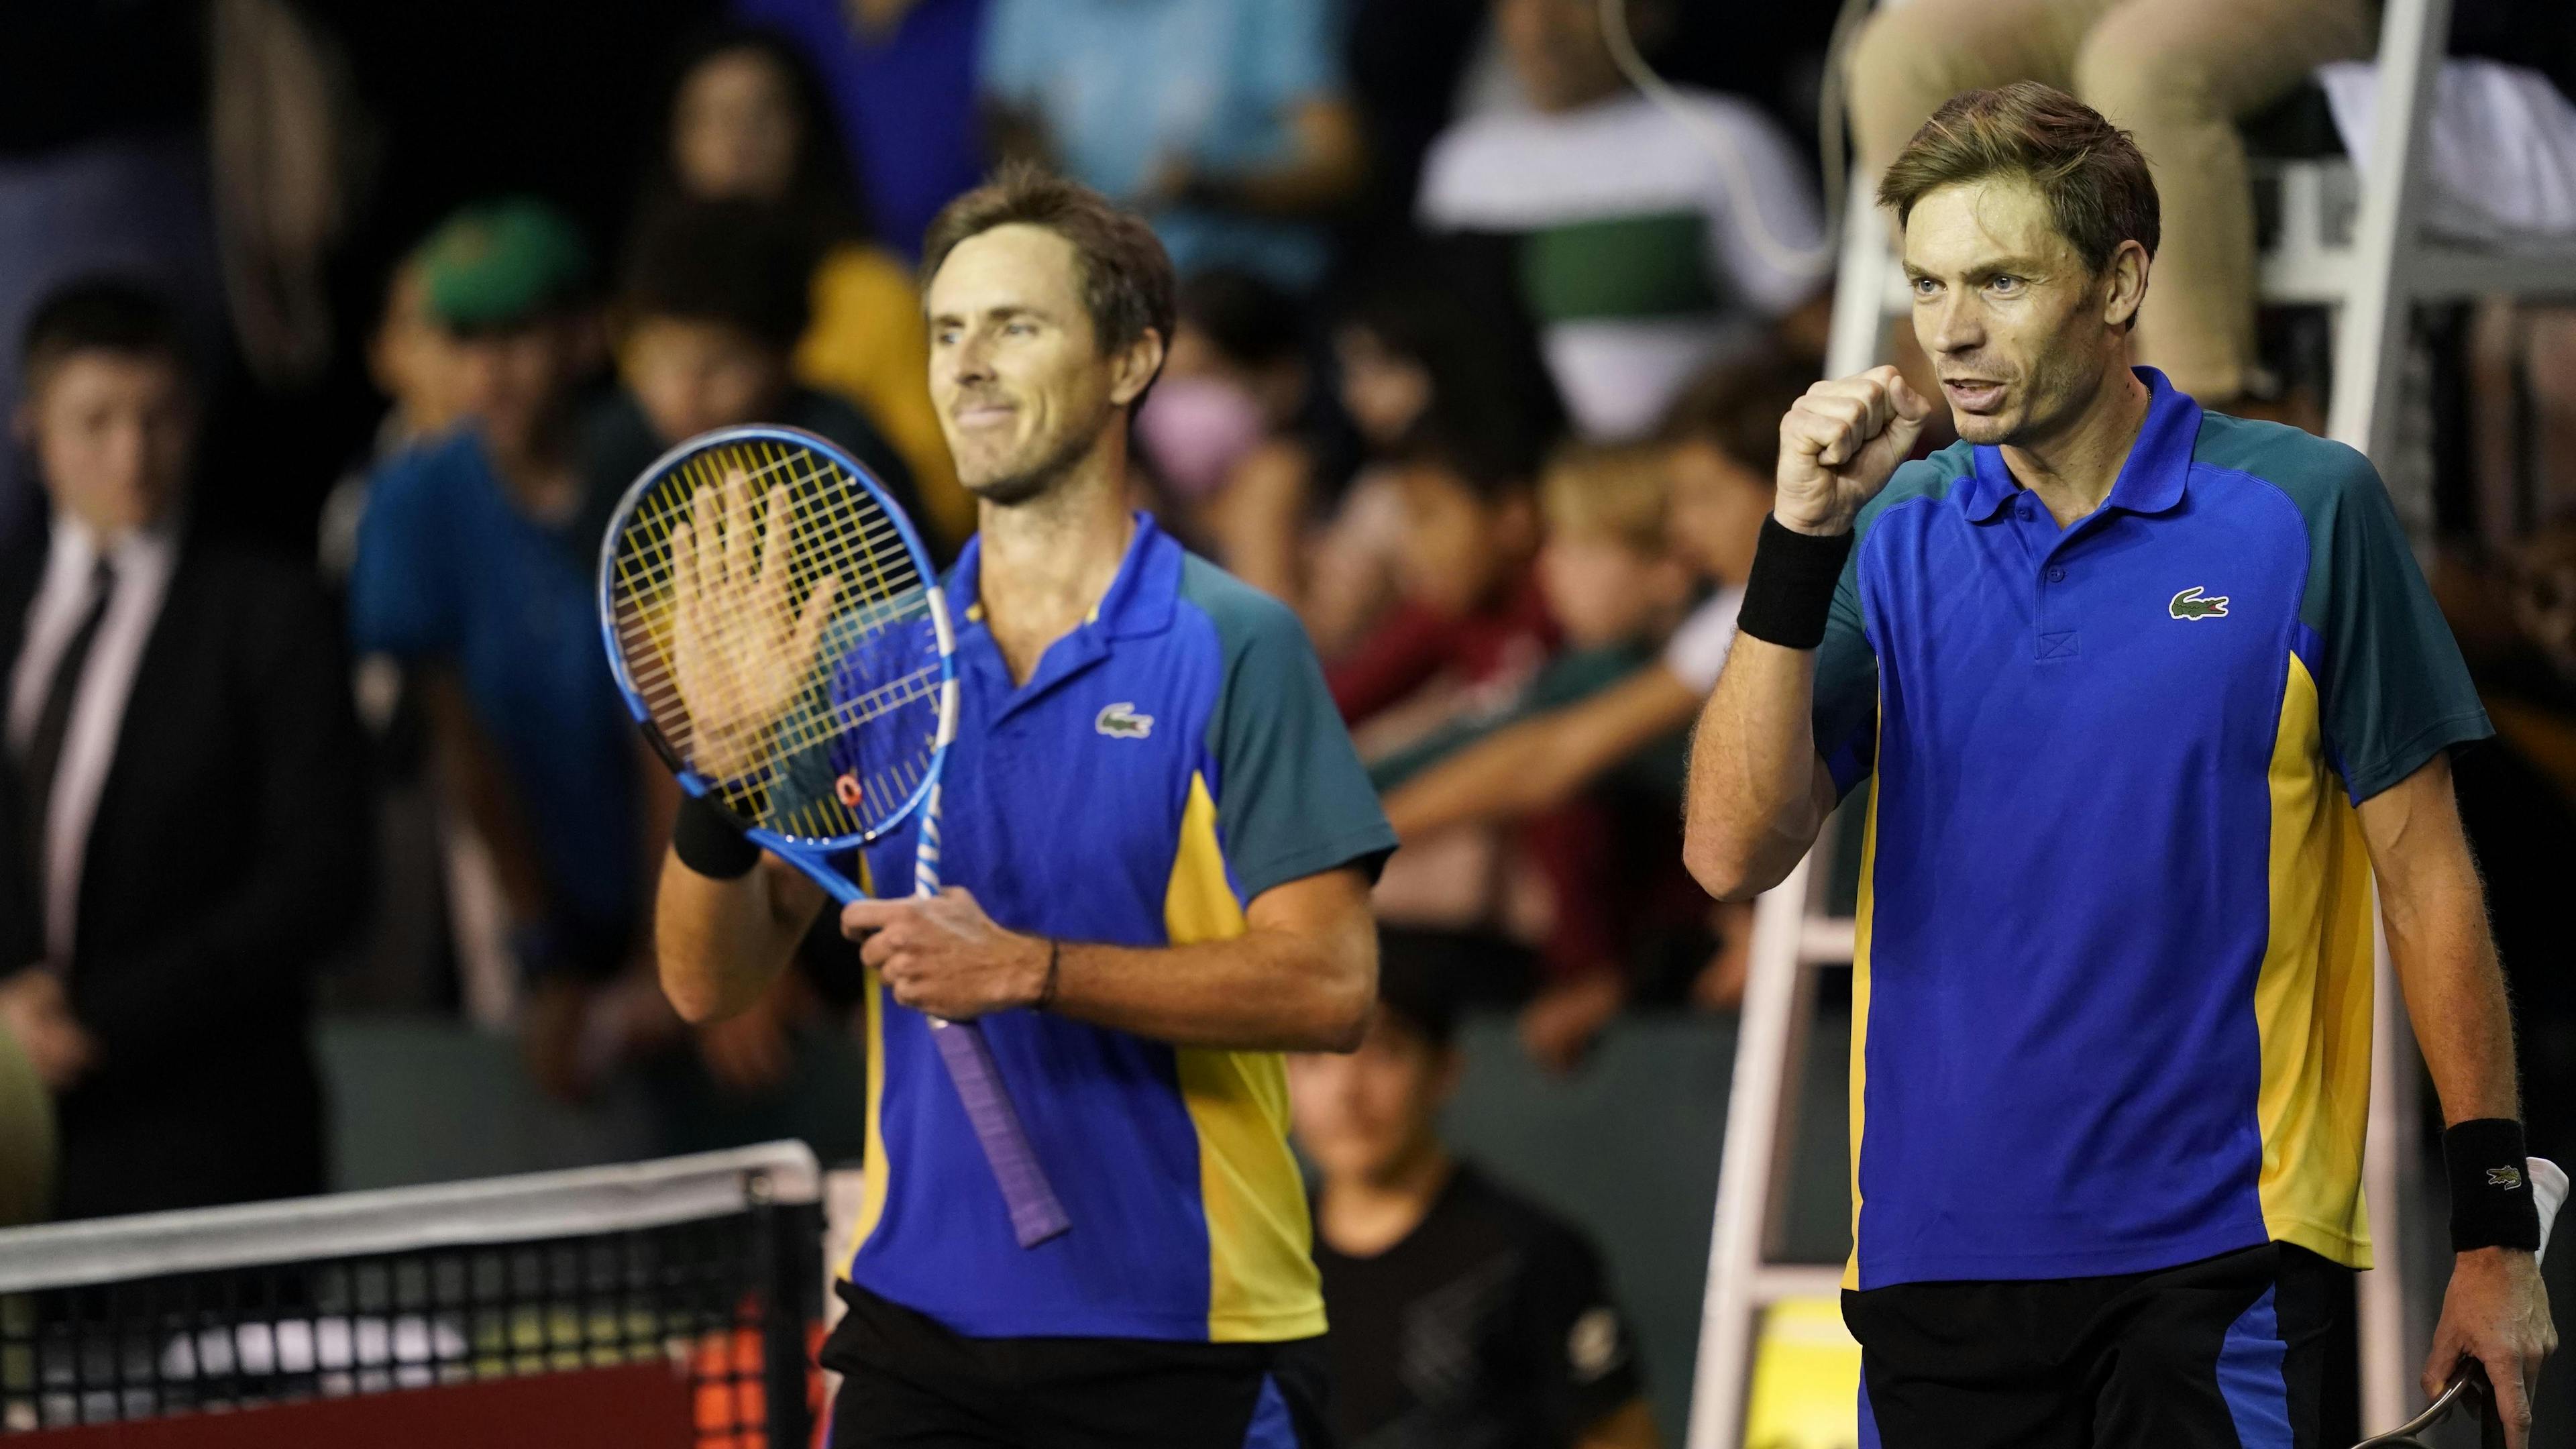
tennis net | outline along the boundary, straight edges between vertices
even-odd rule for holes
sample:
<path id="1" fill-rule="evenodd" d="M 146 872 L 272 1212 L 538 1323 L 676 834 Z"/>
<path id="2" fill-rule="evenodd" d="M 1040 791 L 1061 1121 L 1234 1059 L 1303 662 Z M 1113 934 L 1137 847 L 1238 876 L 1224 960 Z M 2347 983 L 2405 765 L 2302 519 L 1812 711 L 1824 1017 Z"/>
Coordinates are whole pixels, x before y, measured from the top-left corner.
<path id="1" fill-rule="evenodd" d="M 809 1368 L 821 1318 L 821 1173 L 802 1144 L 784 1143 L 628 1165 L 0 1231 L 0 1435 L 34 1445 L 420 1445 L 666 1446 L 670 1449 L 806 1449 L 820 1389 Z"/>

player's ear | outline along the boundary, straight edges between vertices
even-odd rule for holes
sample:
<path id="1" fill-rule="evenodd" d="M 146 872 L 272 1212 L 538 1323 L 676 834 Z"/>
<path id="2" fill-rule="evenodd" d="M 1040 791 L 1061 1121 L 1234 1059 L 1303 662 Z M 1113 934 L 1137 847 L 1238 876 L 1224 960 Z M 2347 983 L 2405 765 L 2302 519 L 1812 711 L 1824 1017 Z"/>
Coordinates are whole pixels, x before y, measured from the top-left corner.
<path id="1" fill-rule="evenodd" d="M 1158 374 L 1166 356 L 1166 342 L 1159 328 L 1146 327 L 1113 361 L 1114 375 L 1109 399 L 1113 405 L 1124 406 L 1134 402 Z"/>
<path id="2" fill-rule="evenodd" d="M 2109 260 L 2106 270 L 2107 289 L 2104 318 L 2107 325 L 2123 329 L 2134 321 L 2147 290 L 2150 259 L 2143 245 L 2133 238 L 2121 242 Z"/>

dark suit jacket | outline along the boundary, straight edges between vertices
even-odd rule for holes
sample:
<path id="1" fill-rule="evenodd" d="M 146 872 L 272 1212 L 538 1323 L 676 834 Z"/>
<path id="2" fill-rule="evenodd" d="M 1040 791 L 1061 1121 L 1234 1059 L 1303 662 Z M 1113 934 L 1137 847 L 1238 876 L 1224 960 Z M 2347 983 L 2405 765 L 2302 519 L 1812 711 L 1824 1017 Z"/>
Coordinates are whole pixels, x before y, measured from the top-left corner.
<path id="1" fill-rule="evenodd" d="M 348 936 L 364 911 L 372 840 L 363 754 L 335 612 L 298 568 L 229 547 L 191 542 L 182 551 L 140 662 L 87 845 L 67 987 L 73 1012 L 99 1044 L 96 1068 L 61 1097 L 57 1216 L 80 1217 L 306 1194 L 325 1190 L 322 1100 L 309 1038 L 312 978 L 325 956 Z M 22 783 L 0 771 L 0 973 L 38 959 L 35 871 L 24 850 Z M 39 551 L 0 559 L 0 681 L 12 676 L 43 560 Z"/>

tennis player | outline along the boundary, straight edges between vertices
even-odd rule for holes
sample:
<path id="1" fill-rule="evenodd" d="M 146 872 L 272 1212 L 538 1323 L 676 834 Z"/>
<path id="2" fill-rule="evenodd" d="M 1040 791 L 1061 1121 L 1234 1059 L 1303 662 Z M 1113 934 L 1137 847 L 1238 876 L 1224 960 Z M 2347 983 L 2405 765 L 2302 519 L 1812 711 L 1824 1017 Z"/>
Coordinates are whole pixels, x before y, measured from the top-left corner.
<path id="1" fill-rule="evenodd" d="M 1851 1081 L 1855 1230 L 1843 1311 L 1863 1349 L 1862 1444 L 1904 1449 L 2077 1445 L 2117 1449 L 2345 1445 L 2358 1437 L 2328 1358 L 2371 1248 L 2359 1189 L 2370 1072 L 2373 873 L 2390 951 L 2446 1118 L 2456 1258 L 2424 1385 L 2435 1390 L 2465 1355 L 2486 1365 L 2516 1447 L 2528 1441 L 2528 1386 L 2554 1341 L 2539 1273 L 2506 1000 L 2444 752 L 2491 731 L 2376 474 L 2361 454 L 2292 429 L 2209 413 L 2128 356 L 2159 233 L 2148 165 L 2126 135 L 2062 92 L 2025 84 L 1954 97 L 1916 134 L 1879 186 L 1903 227 L 1915 333 L 1935 363 L 1962 441 L 1903 463 L 1932 407 L 1887 368 L 1818 385 L 1784 418 L 1775 510 L 1758 548 L 1733 652 L 1699 726 L 1688 804 L 1688 863 L 1714 893 L 1741 898 L 1783 878 L 1841 796 L 1874 774 L 1858 904 Z"/>
<path id="2" fill-rule="evenodd" d="M 1351 1050 L 1375 999 L 1375 938 L 1367 891 L 1393 841 L 1294 615 L 1184 550 L 1127 502 L 1129 419 L 1162 363 L 1175 312 L 1171 263 L 1146 224 L 1074 184 L 1015 169 L 944 210 L 924 247 L 934 394 L 963 483 L 978 496 L 980 530 L 944 584 L 959 628 L 960 728 L 946 765 L 941 897 L 862 902 L 841 914 L 868 970 L 869 1132 L 864 1197 L 842 1294 L 850 1309 L 822 1356 L 846 1377 L 835 1408 L 834 1445 L 1290 1446 L 1323 1444 L 1320 1337 L 1325 1326 L 1304 1189 L 1288 1146 L 1283 1051 Z M 658 900 L 663 983 L 684 1017 L 716 1019 L 758 998 L 826 897 L 696 806 L 680 820 Z M 1031 1250 L 1018 1247 L 998 1188 L 930 1037 L 930 1017 L 979 1020 L 1072 1230 Z M 866 880 L 908 882 L 915 843 L 908 828 L 868 853 Z"/>

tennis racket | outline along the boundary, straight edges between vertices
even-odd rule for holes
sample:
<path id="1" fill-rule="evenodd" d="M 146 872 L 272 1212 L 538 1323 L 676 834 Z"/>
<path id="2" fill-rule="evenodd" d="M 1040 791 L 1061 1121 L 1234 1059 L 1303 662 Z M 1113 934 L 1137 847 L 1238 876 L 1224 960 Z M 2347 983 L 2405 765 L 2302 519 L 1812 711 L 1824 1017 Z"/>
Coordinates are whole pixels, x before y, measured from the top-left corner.
<path id="1" fill-rule="evenodd" d="M 830 442 L 795 429 L 750 425 L 711 432 L 682 444 L 652 465 L 623 498 L 602 546 L 598 588 L 603 633 L 615 679 L 642 731 L 688 792 L 719 807 L 757 845 L 791 863 L 844 904 L 867 896 L 828 859 L 873 844 L 910 819 L 918 822 L 913 893 L 938 893 L 941 772 L 958 716 L 953 634 L 943 593 L 913 527 L 860 465 Z M 1031 1248 L 1068 1230 L 1069 1220 L 1037 1160 L 979 1025 L 933 1020 L 932 1037 L 1002 1192 L 1018 1242 Z"/>
<path id="2" fill-rule="evenodd" d="M 2420 1414 L 2397 1429 L 2365 1440 L 2355 1449 L 2430 1449 L 2419 1436 L 2439 1425 L 2466 1414 L 2480 1425 L 2482 1449 L 2501 1449 L 2505 1442 L 2502 1422 L 2494 1407 L 2494 1390 L 2482 1363 L 2475 1359 L 2464 1359 L 2441 1394 Z M 2527 1158 L 2528 1179 L 2540 1214 L 2541 1245 L 2537 1256 L 2544 1256 L 2555 1220 L 2569 1193 L 2569 1176 L 2549 1159 Z M 2526 1384 L 2526 1393 L 2537 1386 Z"/>

